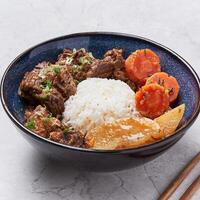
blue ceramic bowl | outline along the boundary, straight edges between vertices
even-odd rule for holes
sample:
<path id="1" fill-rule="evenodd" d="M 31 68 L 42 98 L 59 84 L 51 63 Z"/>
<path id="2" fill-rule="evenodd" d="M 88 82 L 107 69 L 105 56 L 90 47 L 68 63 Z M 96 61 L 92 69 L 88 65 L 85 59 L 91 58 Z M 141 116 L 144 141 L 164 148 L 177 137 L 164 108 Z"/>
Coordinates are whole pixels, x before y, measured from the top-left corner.
<path id="1" fill-rule="evenodd" d="M 200 84 L 199 79 L 196 73 L 188 63 L 176 53 L 164 46 L 150 40 L 138 36 L 116 33 L 94 32 L 96 33 L 80 33 L 68 35 L 50 40 L 37 45 L 27 50 L 16 58 L 8 67 L 3 76 L 1 84 L 1 98 L 3 106 L 6 112 L 19 131 L 33 146 L 42 152 L 53 156 L 66 162 L 70 162 L 70 165 L 90 170 L 110 171 L 119 170 L 132 167 L 140 164 L 141 157 L 148 156 L 148 160 L 156 157 L 157 156 L 176 142 L 184 135 L 186 131 L 193 123 L 199 114 L 200 106 Z M 85 48 L 93 53 L 95 57 L 100 58 L 109 49 L 115 48 L 116 47 L 123 48 L 125 52 L 126 57 L 132 52 L 138 49 L 145 48 L 149 48 L 156 52 L 160 57 L 162 70 L 176 77 L 181 87 L 179 97 L 176 103 L 177 105 L 185 103 L 186 109 L 183 122 L 174 135 L 156 143 L 137 148 L 124 150 L 108 151 L 93 150 L 73 147 L 64 145 L 48 140 L 37 135 L 26 128 L 23 124 L 24 120 L 23 116 L 24 110 L 26 106 L 26 102 L 17 95 L 18 87 L 21 80 L 26 72 L 32 70 L 36 64 L 44 60 L 54 62 L 58 55 L 62 50 L 64 48 Z"/>

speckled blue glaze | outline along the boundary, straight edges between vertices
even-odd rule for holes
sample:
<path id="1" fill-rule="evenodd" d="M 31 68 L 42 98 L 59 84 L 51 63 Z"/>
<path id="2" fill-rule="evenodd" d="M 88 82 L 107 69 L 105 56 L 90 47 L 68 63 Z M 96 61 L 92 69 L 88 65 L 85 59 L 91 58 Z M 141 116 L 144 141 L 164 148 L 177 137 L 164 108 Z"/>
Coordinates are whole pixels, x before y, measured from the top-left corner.
<path id="1" fill-rule="evenodd" d="M 74 49 L 85 48 L 93 53 L 94 57 L 101 58 L 107 50 L 118 47 L 124 49 L 125 57 L 126 57 L 132 52 L 138 49 L 149 48 L 156 52 L 160 56 L 162 70 L 176 77 L 181 87 L 178 100 L 175 105 L 186 103 L 186 109 L 183 122 L 181 126 L 184 126 L 190 122 L 190 126 L 196 117 L 199 111 L 199 101 L 200 97 L 199 80 L 197 76 L 190 66 L 179 56 L 167 48 L 155 42 L 140 37 L 121 34 L 107 33 L 82 33 L 80 34 L 74 34 L 67 36 L 65 36 L 48 41 L 38 45 L 28 50 L 15 59 L 8 68 L 2 80 L 1 89 L 1 96 L 4 107 L 9 116 L 20 129 L 27 133 L 28 131 L 23 128 L 22 125 L 24 120 L 23 117 L 24 110 L 26 106 L 26 102 L 17 95 L 18 87 L 21 80 L 26 72 L 32 70 L 36 64 L 42 61 L 47 61 L 54 62 L 63 48 L 69 48 Z M 34 140 L 40 140 L 40 144 L 43 139 L 35 135 L 34 136 Z M 173 138 L 168 140 L 172 143 Z M 161 148 L 162 144 L 156 146 Z M 150 145 L 153 149 L 153 145 Z M 28 134 L 31 135 L 30 131 Z M 165 145 L 167 145 L 166 141 Z M 142 152 L 142 148 L 140 148 Z"/>

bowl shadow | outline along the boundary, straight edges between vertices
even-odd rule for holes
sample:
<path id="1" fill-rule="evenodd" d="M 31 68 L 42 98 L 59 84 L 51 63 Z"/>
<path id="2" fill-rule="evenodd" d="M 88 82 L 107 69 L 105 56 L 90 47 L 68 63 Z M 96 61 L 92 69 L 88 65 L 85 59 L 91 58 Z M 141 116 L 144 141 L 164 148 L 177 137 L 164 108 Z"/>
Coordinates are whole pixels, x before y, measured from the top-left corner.
<path id="1" fill-rule="evenodd" d="M 32 192 L 41 196 L 45 199 L 52 200 L 56 198 L 59 199 L 93 199 L 97 200 L 104 199 L 141 199 L 143 194 L 147 194 L 145 199 L 156 199 L 188 161 L 199 151 L 199 145 L 193 141 L 184 138 L 166 152 L 148 163 L 148 158 L 140 159 L 140 165 L 128 170 L 106 173 L 99 173 L 79 170 L 71 166 L 70 163 L 64 163 L 49 156 L 43 155 L 38 152 L 34 151 L 28 164 L 33 166 L 31 172 L 34 179 L 31 184 Z M 48 198 L 45 196 L 48 195 Z"/>

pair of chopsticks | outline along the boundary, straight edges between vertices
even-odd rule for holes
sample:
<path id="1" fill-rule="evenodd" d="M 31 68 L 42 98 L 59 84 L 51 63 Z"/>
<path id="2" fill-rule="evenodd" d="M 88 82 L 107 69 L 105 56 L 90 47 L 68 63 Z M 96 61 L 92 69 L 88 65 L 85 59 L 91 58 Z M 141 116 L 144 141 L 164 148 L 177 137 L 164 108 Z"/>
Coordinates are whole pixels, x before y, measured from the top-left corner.
<path id="1" fill-rule="evenodd" d="M 178 187 L 184 180 L 189 174 L 192 170 L 198 163 L 200 160 L 200 151 L 188 164 L 180 173 L 175 179 L 168 187 L 163 193 L 158 200 L 168 200 Z M 200 174 L 194 181 L 187 189 L 184 193 L 179 200 L 187 200 L 191 199 L 191 198 L 196 191 L 200 188 Z"/>

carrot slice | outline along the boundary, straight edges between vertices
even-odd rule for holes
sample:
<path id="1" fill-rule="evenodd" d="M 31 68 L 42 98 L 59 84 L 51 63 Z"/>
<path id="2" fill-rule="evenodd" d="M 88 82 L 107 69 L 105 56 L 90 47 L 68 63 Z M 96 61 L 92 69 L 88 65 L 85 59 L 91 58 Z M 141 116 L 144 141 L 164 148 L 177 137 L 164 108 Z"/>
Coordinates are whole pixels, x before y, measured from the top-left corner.
<path id="1" fill-rule="evenodd" d="M 150 84 L 143 86 L 138 92 L 137 91 L 135 96 L 136 106 L 137 110 L 139 111 L 141 115 L 152 119 L 161 115 L 168 109 L 169 105 L 169 95 L 167 91 L 166 91 L 164 87 L 157 84 Z"/>
<path id="2" fill-rule="evenodd" d="M 180 88 L 179 84 L 175 77 L 171 76 L 168 74 L 164 72 L 160 72 L 156 73 L 147 79 L 146 84 L 149 84 L 156 83 L 162 86 L 166 89 L 167 89 L 169 93 L 170 103 L 174 102 L 176 99 L 178 95 Z"/>
<path id="3" fill-rule="evenodd" d="M 142 50 L 138 50 L 133 53 L 126 59 L 125 64 L 126 71 L 128 75 L 129 79 L 139 84 L 140 85 L 144 85 L 147 77 L 148 77 L 155 73 L 160 71 L 161 70 L 160 65 L 160 60 L 157 54 L 152 51 L 153 50 L 147 49 L 140 49 Z"/>

